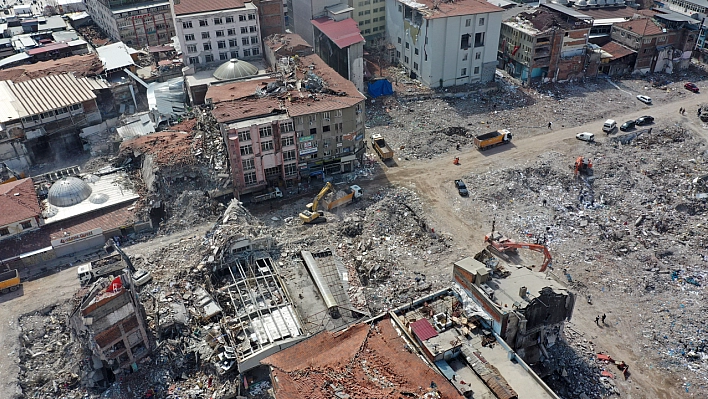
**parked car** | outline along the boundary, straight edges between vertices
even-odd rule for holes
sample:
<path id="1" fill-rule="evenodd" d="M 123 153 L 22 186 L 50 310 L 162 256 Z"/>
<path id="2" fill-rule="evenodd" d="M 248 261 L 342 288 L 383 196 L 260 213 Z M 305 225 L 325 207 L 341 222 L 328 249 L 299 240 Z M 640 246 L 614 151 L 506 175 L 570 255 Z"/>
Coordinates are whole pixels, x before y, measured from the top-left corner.
<path id="1" fill-rule="evenodd" d="M 635 124 L 639 126 L 644 125 L 650 124 L 654 122 L 654 118 L 651 116 L 643 116 L 635 120 Z"/>
<path id="2" fill-rule="evenodd" d="M 606 133 L 609 134 L 613 132 L 616 129 L 617 125 L 615 120 L 609 119 L 604 122 L 602 130 Z"/>
<path id="3" fill-rule="evenodd" d="M 454 181 L 456 187 L 460 196 L 466 197 L 470 194 L 469 193 L 465 184 L 463 181 L 458 179 Z"/>
<path id="4" fill-rule="evenodd" d="M 638 96 L 636 98 L 640 101 L 648 105 L 652 105 L 652 101 L 650 97 L 645 95 L 637 95 Z"/>
<path id="5" fill-rule="evenodd" d="M 594 134 L 587 132 L 583 132 L 576 135 L 576 139 L 583 141 L 590 142 L 594 142 Z"/>
<path id="6" fill-rule="evenodd" d="M 699 89 L 697 85 L 691 82 L 689 82 L 684 85 L 684 88 L 695 93 L 699 93 Z"/>
<path id="7" fill-rule="evenodd" d="M 623 125 L 620 126 L 620 130 L 622 131 L 626 131 L 635 128 L 636 122 L 633 120 L 628 120 L 630 121 L 626 121 Z"/>
<path id="8" fill-rule="evenodd" d="M 142 269 L 138 269 L 134 274 L 133 276 L 133 280 L 136 286 L 140 287 L 141 286 L 146 284 L 152 280 L 152 276 L 150 272 Z"/>

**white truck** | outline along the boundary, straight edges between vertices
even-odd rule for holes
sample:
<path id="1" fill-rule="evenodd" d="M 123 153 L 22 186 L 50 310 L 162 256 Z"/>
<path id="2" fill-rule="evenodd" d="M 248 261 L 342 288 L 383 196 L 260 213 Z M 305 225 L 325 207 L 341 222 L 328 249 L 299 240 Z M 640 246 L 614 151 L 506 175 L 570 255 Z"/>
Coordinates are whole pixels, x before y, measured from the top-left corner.
<path id="1" fill-rule="evenodd" d="M 78 277 L 81 285 L 84 286 L 94 281 L 100 277 L 106 276 L 120 272 L 127 267 L 120 254 L 116 253 L 107 257 L 91 262 L 79 265 L 78 270 Z"/>
<path id="2" fill-rule="evenodd" d="M 282 191 L 277 187 L 276 187 L 271 191 L 269 191 L 263 194 L 253 196 L 251 199 L 251 203 L 257 203 L 265 201 L 276 198 L 282 198 L 283 196 Z"/>

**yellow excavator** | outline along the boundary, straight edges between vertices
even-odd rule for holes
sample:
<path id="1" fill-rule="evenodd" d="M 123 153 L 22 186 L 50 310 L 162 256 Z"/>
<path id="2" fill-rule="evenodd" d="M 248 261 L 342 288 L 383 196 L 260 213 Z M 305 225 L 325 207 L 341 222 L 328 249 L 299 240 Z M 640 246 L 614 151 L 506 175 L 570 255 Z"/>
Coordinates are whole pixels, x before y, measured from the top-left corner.
<path id="1" fill-rule="evenodd" d="M 302 220 L 303 224 L 315 224 L 322 223 L 326 222 L 326 218 L 318 210 L 319 201 L 331 190 L 332 190 L 333 186 L 331 182 L 327 182 L 327 183 L 321 190 L 315 198 L 312 203 L 307 204 L 307 210 L 306 210 L 299 214 L 300 219 Z"/>

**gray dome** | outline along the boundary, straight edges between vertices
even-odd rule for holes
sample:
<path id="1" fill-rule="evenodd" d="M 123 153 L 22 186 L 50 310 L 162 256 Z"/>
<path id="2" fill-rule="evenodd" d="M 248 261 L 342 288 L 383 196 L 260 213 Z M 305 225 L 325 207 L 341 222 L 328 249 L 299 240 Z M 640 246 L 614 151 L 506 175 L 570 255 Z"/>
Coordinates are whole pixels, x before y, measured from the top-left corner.
<path id="1" fill-rule="evenodd" d="M 68 207 L 80 203 L 91 195 L 92 191 L 91 187 L 86 182 L 79 178 L 75 177 L 65 177 L 53 184 L 48 191 L 48 200 L 50 204 L 60 207 Z"/>
<path id="2" fill-rule="evenodd" d="M 230 61 L 226 62 L 217 68 L 212 76 L 218 80 L 229 80 L 241 78 L 255 75 L 259 72 L 257 67 L 247 62 L 232 58 Z"/>

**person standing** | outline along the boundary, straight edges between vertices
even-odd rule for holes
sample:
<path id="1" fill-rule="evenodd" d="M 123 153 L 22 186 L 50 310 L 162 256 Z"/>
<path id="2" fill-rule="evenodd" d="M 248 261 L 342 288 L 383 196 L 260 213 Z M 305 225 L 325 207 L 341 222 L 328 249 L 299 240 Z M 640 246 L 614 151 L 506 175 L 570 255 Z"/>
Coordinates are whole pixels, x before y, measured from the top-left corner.
<path id="1" fill-rule="evenodd" d="M 599 325 L 600 316 L 598 315 L 595 320 L 596 324 L 596 325 L 600 326 Z"/>
<path id="2" fill-rule="evenodd" d="M 603 324 L 603 325 L 607 323 L 605 323 L 606 316 L 607 315 L 603 313 L 602 318 L 601 316 L 601 320 Z"/>
<path id="3" fill-rule="evenodd" d="M 548 122 L 548 129 L 552 129 L 552 122 Z"/>

